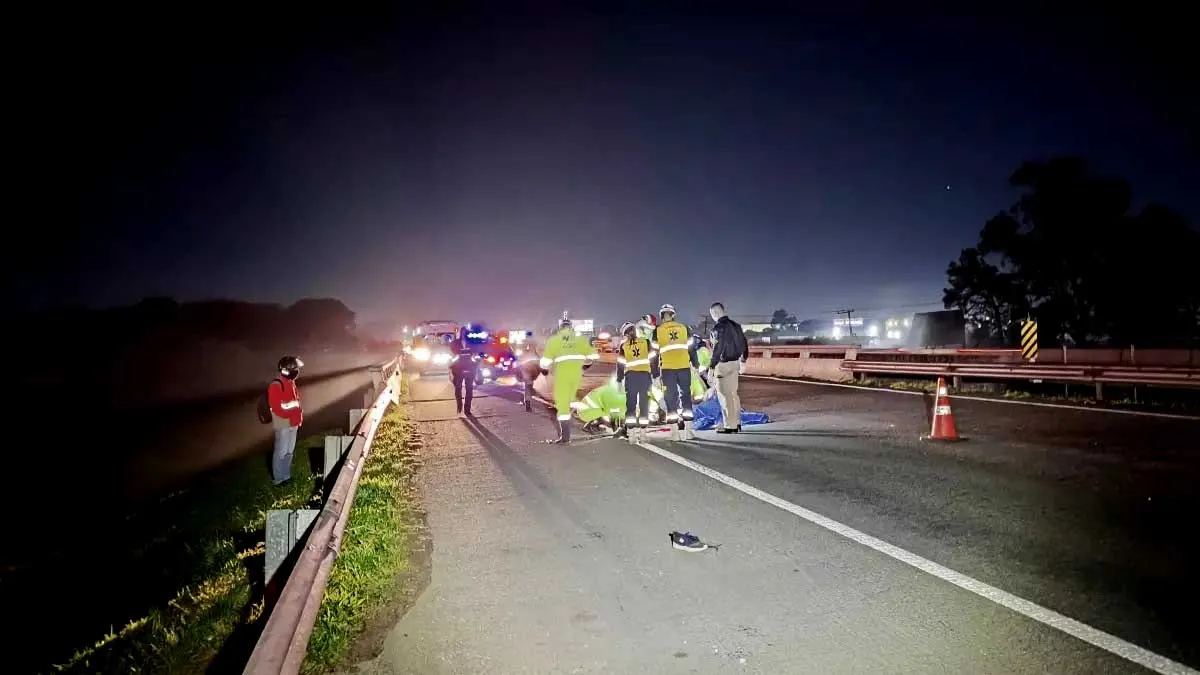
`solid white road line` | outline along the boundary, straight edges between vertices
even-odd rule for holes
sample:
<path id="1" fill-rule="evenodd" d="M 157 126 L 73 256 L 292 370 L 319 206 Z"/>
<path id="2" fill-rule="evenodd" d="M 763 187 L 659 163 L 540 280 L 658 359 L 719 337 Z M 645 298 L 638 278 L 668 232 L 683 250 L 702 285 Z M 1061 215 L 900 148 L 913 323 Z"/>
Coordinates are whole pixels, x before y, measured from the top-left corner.
<path id="1" fill-rule="evenodd" d="M 1106 413 L 1196 421 L 1200 421 L 1200 416 L 1144 411 L 1088 407 L 1071 405 L 962 395 L 951 395 L 953 400 L 967 400 L 1063 409 L 1069 410 Z M 874 392 L 913 395 L 921 395 L 928 392 L 890 389 L 847 384 L 758 375 L 744 375 L 740 377 L 783 382 L 792 384 L 836 387 Z"/>
<path id="2" fill-rule="evenodd" d="M 1102 649 L 1158 673 L 1176 675 L 1200 675 L 1198 671 L 1100 630 L 965 575 L 766 492 L 715 470 L 649 443 L 643 442 L 640 447 L 744 493 L 893 558 L 1048 626 L 1052 627 Z"/>

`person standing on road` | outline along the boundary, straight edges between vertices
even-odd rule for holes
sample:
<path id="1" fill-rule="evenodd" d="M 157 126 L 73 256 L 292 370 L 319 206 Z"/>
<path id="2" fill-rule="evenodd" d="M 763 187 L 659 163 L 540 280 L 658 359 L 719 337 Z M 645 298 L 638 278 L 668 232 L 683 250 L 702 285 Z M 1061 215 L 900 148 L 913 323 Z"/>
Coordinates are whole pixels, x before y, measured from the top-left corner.
<path id="1" fill-rule="evenodd" d="M 671 431 L 671 440 L 680 440 L 680 432 L 683 432 L 683 441 L 695 438 L 692 428 L 693 413 L 692 409 L 691 378 L 692 368 L 698 367 L 696 354 L 686 326 L 676 320 L 675 308 L 670 304 L 663 304 L 660 310 L 660 322 L 655 331 L 655 338 L 650 347 L 658 353 L 661 378 L 666 390 L 667 423 L 678 426 Z"/>
<path id="2" fill-rule="evenodd" d="M 697 371 L 698 379 L 700 379 L 706 389 L 712 386 L 707 380 L 707 368 L 711 358 L 711 351 L 709 341 L 699 335 L 693 336 L 698 366 Z"/>
<path id="3" fill-rule="evenodd" d="M 469 342 L 468 335 L 470 330 L 466 325 L 459 329 L 458 334 L 452 346 L 452 356 L 450 368 L 450 378 L 453 384 L 456 407 L 456 414 L 464 414 L 468 417 L 472 415 L 471 409 L 478 359 L 473 347 Z M 465 384 L 465 397 L 463 390 Z"/>
<path id="4" fill-rule="evenodd" d="M 553 390 L 558 434 L 558 438 L 550 442 L 557 444 L 565 444 L 570 443 L 572 411 L 571 405 L 582 382 L 583 370 L 588 368 L 599 359 L 599 355 L 588 339 L 577 334 L 570 320 L 564 313 L 556 333 L 549 338 L 539 363 L 542 373 L 548 375 L 552 366 L 554 370 Z"/>
<path id="5" fill-rule="evenodd" d="M 625 409 L 625 425 L 630 443 L 636 444 L 641 441 L 644 430 L 650 423 L 649 392 L 652 380 L 658 377 L 656 354 L 652 351 L 649 340 L 638 335 L 637 327 L 632 323 L 627 322 L 620 327 L 623 340 L 619 346 L 616 373 L 616 381 L 624 386 L 626 400 Z"/>
<path id="6" fill-rule="evenodd" d="M 722 303 L 716 302 L 710 306 L 710 315 L 716 323 L 713 330 L 713 350 L 708 366 L 711 381 L 715 375 L 717 394 L 723 417 L 723 428 L 716 432 L 725 434 L 738 433 L 741 429 L 741 408 L 738 390 L 738 377 L 744 370 L 744 365 L 749 356 L 748 345 L 742 327 L 728 317 Z"/>
<path id="7" fill-rule="evenodd" d="M 304 363 L 297 357 L 289 355 L 283 357 L 278 361 L 277 368 L 281 376 L 273 380 L 268 387 L 267 396 L 268 406 L 271 412 L 274 441 L 272 464 L 273 481 L 276 486 L 288 482 L 291 478 L 291 468 L 299 429 L 303 422 L 303 414 L 298 389 L 295 381 Z"/>

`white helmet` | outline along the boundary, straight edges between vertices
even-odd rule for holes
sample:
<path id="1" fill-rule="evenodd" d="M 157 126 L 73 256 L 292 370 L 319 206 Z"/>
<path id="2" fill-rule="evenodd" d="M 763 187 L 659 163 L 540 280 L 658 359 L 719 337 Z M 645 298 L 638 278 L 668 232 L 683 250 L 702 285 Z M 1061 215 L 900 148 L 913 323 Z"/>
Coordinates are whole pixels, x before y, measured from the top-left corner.
<path id="1" fill-rule="evenodd" d="M 661 306 L 659 313 L 660 317 L 668 313 L 675 315 L 676 311 L 673 305 L 669 303 L 666 303 Z"/>

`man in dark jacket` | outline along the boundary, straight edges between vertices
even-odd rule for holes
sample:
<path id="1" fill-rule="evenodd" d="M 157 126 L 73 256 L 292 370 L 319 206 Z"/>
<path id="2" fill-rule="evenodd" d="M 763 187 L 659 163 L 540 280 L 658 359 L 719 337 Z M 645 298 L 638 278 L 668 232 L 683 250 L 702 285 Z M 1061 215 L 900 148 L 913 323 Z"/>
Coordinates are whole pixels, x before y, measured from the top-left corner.
<path id="1" fill-rule="evenodd" d="M 468 338 L 469 328 L 463 325 L 451 346 L 452 352 L 452 359 L 450 367 L 450 378 L 453 384 L 457 413 L 472 416 L 473 391 L 479 358 L 476 354 L 476 347 L 470 343 Z M 463 390 L 465 386 L 465 397 Z"/>
<path id="2" fill-rule="evenodd" d="M 716 432 L 726 434 L 740 432 L 741 407 L 738 392 L 738 377 L 744 370 L 745 361 L 749 358 L 748 344 L 742 327 L 728 317 L 722 303 L 716 302 L 710 308 L 710 316 L 717 322 L 712 333 L 713 345 L 710 362 L 707 366 L 709 374 L 709 383 L 715 378 L 717 395 L 722 410 L 723 427 Z"/>

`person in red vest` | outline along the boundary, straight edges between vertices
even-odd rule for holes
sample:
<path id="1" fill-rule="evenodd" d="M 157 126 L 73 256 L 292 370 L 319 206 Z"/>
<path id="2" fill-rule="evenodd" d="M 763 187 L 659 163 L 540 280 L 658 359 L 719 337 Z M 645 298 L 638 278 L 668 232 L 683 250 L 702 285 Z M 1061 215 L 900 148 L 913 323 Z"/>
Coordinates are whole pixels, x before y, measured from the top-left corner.
<path id="1" fill-rule="evenodd" d="M 298 389 L 295 381 L 304 364 L 298 357 L 288 355 L 281 358 L 278 363 L 278 369 L 282 377 L 277 378 L 268 386 L 268 400 L 275 437 L 272 466 L 275 485 L 281 485 L 291 479 L 291 467 L 299 430 L 303 422 L 303 414 Z"/>

